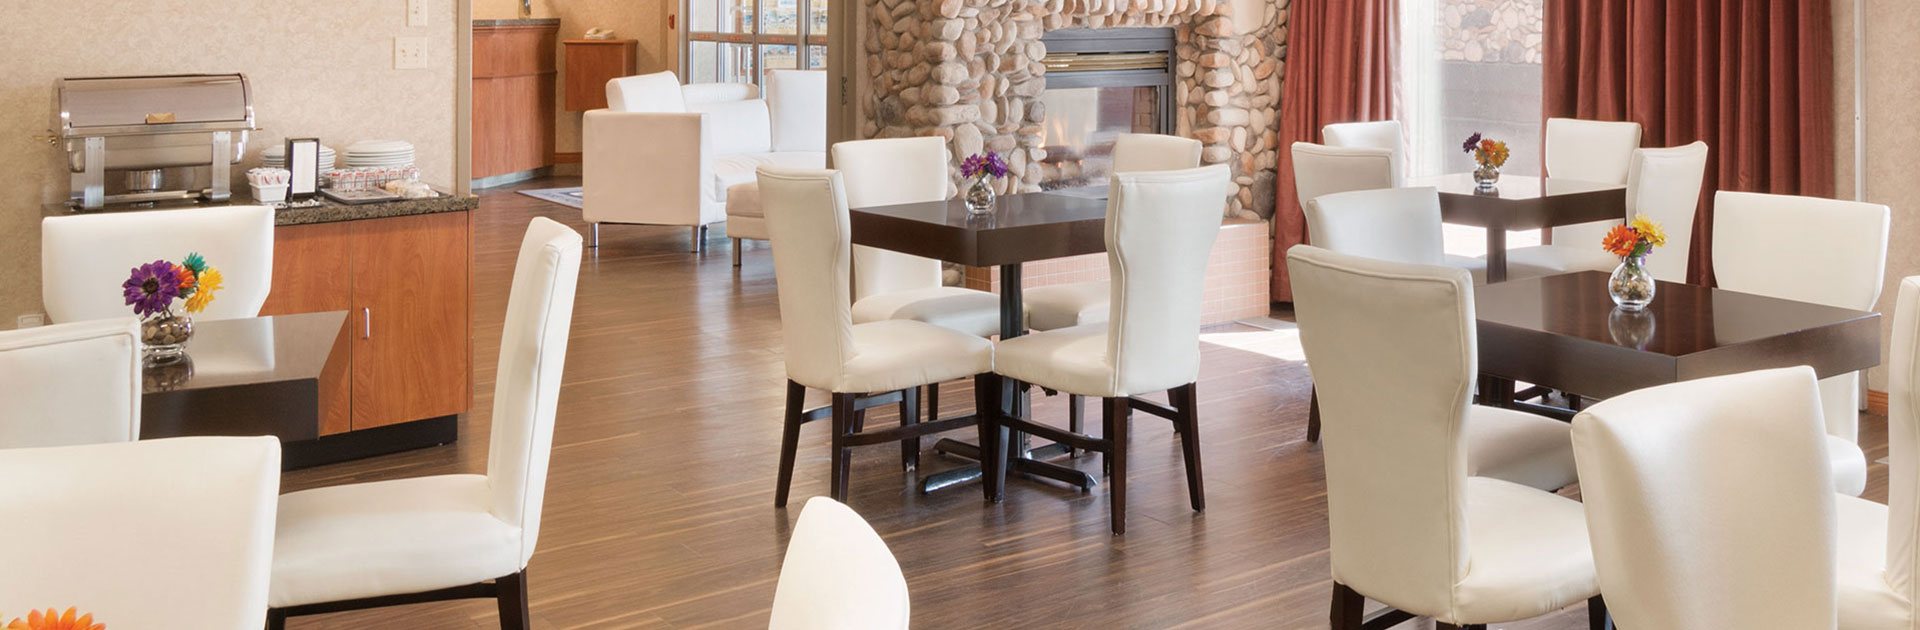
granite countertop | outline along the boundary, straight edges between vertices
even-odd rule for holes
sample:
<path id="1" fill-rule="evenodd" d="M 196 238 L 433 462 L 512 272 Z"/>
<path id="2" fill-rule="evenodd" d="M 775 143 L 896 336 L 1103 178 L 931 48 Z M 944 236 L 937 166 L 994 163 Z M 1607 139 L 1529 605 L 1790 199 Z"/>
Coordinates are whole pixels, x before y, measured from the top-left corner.
<path id="1" fill-rule="evenodd" d="M 474 27 L 500 27 L 523 26 L 556 26 L 560 24 L 560 18 L 517 18 L 515 19 L 475 19 L 471 22 Z"/>
<path id="2" fill-rule="evenodd" d="M 471 211 L 478 207 L 478 197 L 474 195 L 454 195 L 441 191 L 441 196 L 428 199 L 406 199 L 387 202 L 353 205 L 338 203 L 323 197 L 316 197 L 322 202 L 318 206 L 294 208 L 281 208 L 276 211 L 276 225 L 283 226 L 334 222 L 449 212 Z M 187 203 L 163 204 L 149 208 L 113 207 L 83 212 L 73 210 L 61 203 L 48 204 L 43 209 L 43 216 L 64 216 L 150 210 L 251 205 L 251 198 L 241 193 L 227 203 Z"/>

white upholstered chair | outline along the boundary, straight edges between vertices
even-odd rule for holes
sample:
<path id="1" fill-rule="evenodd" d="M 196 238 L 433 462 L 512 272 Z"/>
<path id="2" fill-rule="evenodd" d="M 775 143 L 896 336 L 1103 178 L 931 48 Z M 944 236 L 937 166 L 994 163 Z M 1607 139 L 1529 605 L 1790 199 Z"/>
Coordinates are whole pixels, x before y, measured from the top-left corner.
<path id="1" fill-rule="evenodd" d="M 913 424 L 915 392 L 922 386 L 991 372 L 994 355 L 992 343 L 977 335 L 912 319 L 888 319 L 854 324 L 848 279 L 852 258 L 847 187 L 838 171 L 767 169 L 760 170 L 759 181 L 772 238 L 788 383 L 775 506 L 786 505 L 801 424 L 823 417 L 831 417 L 831 497 L 843 502 L 847 495 L 851 446 L 907 440 L 976 423 L 973 416 Z M 862 409 L 905 399 L 901 427 L 867 432 L 857 427 Z M 803 408 L 806 388 L 828 391 L 832 402 L 828 407 L 809 411 Z M 989 389 L 975 385 L 982 398 Z"/>
<path id="2" fill-rule="evenodd" d="M 1546 178 L 1627 185 L 1633 154 L 1640 144 L 1641 128 L 1638 123 L 1551 118 L 1546 121 L 1544 166 Z M 1556 244 L 1597 244 L 1616 221 L 1601 221 L 1550 228 L 1552 242 Z"/>
<path id="3" fill-rule="evenodd" d="M 823 71 L 797 71 L 800 77 L 782 77 L 780 90 L 797 96 L 773 102 L 760 98 L 760 90 L 752 84 L 721 83 L 682 85 L 672 71 L 614 79 L 607 84 L 609 108 L 586 112 L 583 118 L 583 216 L 591 225 L 591 240 L 596 247 L 600 223 L 688 226 L 696 253 L 703 248 L 708 225 L 726 220 L 726 204 L 730 188 L 753 180 L 755 169 L 761 166 L 817 168 L 824 165 L 825 80 Z M 819 129 L 808 128 L 805 120 L 819 120 Z M 791 78 L 795 84 L 819 83 L 805 87 L 783 85 Z"/>
<path id="4" fill-rule="evenodd" d="M 1199 372 L 1199 333 L 1205 265 L 1218 232 L 1231 180 L 1224 164 L 1193 169 L 1113 174 L 1104 231 L 1115 307 L 1109 322 L 1044 331 L 1000 341 L 996 348 L 995 372 L 1013 381 L 1080 396 L 1104 398 L 1103 431 L 1099 439 L 1012 416 L 1006 409 L 992 415 L 996 428 L 983 443 L 990 495 L 997 500 L 1004 482 L 1003 434 L 1009 428 L 1106 455 L 1111 477 L 1108 486 L 1111 531 L 1124 534 L 1129 410 L 1139 407 L 1172 420 L 1182 443 L 1191 506 L 1197 511 L 1204 508 L 1195 386 Z M 1171 407 L 1141 404 L 1132 397 L 1167 391 Z"/>
<path id="5" fill-rule="evenodd" d="M 792 70 L 771 70 L 766 75 L 764 89 L 771 116 L 771 129 L 775 152 L 800 151 L 824 151 L 826 147 L 826 120 L 827 85 L 824 71 Z M 740 266 L 742 240 L 769 240 L 756 182 L 750 180 L 730 187 L 725 198 L 727 235 L 732 241 L 734 266 Z"/>
<path id="6" fill-rule="evenodd" d="M 1848 496 L 1837 496 L 1839 627 L 1843 630 L 1912 630 L 1919 621 L 1920 583 L 1915 571 L 1920 570 L 1920 407 L 1915 397 L 1920 387 L 1920 276 L 1904 278 L 1897 289 L 1888 377 L 1888 502 L 1884 505 Z"/>
<path id="7" fill-rule="evenodd" d="M 257 316 L 271 288 L 273 263 L 274 210 L 264 206 L 231 206 L 47 217 L 42 222 L 42 300 L 52 321 L 62 322 L 121 317 L 132 313 L 120 288 L 133 267 L 163 259 L 178 263 L 195 251 L 223 273 L 224 287 L 195 319 L 204 321 Z"/>
<path id="8" fill-rule="evenodd" d="M 1319 197 L 1340 192 L 1394 188 L 1393 164 L 1396 153 L 1389 149 L 1337 147 L 1301 142 L 1296 142 L 1291 147 L 1298 200 L 1303 210 Z"/>
<path id="9" fill-rule="evenodd" d="M 0 449 L 134 441 L 138 439 L 143 388 L 141 345 L 138 321 L 129 316 L 0 332 L 0 401 Z"/>
<path id="10" fill-rule="evenodd" d="M 1627 177 L 1627 205 L 1623 221 L 1642 214 L 1662 225 L 1669 241 L 1647 259 L 1647 268 L 1659 281 L 1686 282 L 1694 218 L 1704 178 L 1709 150 L 1705 142 L 1696 142 L 1679 147 L 1634 149 Z M 1614 222 L 1568 226 L 1565 233 L 1556 231 L 1553 244 L 1510 249 L 1508 253 L 1509 278 L 1521 278 L 1559 274 L 1586 270 L 1610 271 L 1621 261 L 1600 247 L 1601 238 Z"/>
<path id="11" fill-rule="evenodd" d="M 1392 261 L 1457 267 L 1468 270 L 1477 284 L 1485 284 L 1485 259 L 1446 254 L 1438 189 L 1430 187 L 1418 187 L 1352 191 L 1321 196 L 1305 207 L 1308 226 L 1314 246 L 1348 254 Z"/>
<path id="12" fill-rule="evenodd" d="M 904 630 L 909 627 L 910 597 L 901 568 L 881 537 L 858 514 L 842 504 L 825 497 L 813 497 L 804 507 L 789 543 L 776 588 L 768 630 Z"/>
<path id="13" fill-rule="evenodd" d="M 1885 205 L 1807 197 L 1721 191 L 1716 193 L 1712 242 L 1713 272 L 1719 288 L 1855 310 L 1872 310 L 1883 287 L 1891 211 Z M 1858 372 L 1821 379 L 1820 389 L 1837 491 L 1857 497 L 1865 489 L 1867 460 L 1858 445 L 1859 406 Z"/>
<path id="14" fill-rule="evenodd" d="M 1623 628 L 1667 629 L 1724 628 L 1795 630 L 1835 627 L 1835 496 L 1824 446 L 1817 389 L 1812 369 L 1802 366 L 1686 381 L 1627 393 L 1598 403 L 1576 417 L 1572 433 L 1596 570 L 1611 613 Z"/>
<path id="15" fill-rule="evenodd" d="M 274 437 L 192 437 L 134 442 L 4 450 L 0 456 L 0 502 L 8 516 L 0 520 L 0 612 L 24 618 L 31 607 L 72 606 L 115 629 L 189 627 L 216 630 L 259 630 L 266 616 L 280 465 L 280 445 Z"/>
<path id="16" fill-rule="evenodd" d="M 269 628 L 281 628 L 288 617 L 415 602 L 470 598 L 496 598 L 503 628 L 528 628 L 526 569 L 538 539 L 556 413 L 583 245 L 580 235 L 555 221 L 535 217 L 525 233 L 514 270 L 502 333 L 485 474 L 452 474 L 326 487 L 287 494 L 281 498 L 274 556 Z"/>
<path id="17" fill-rule="evenodd" d="M 1529 475 L 1565 475 L 1572 462 L 1564 424 L 1511 411 L 1491 416 L 1472 404 L 1477 365 L 1472 286 L 1465 270 L 1369 259 L 1298 245 L 1287 252 L 1301 342 L 1318 389 L 1325 421 L 1324 450 L 1334 591 L 1331 616 L 1335 630 L 1361 629 L 1364 600 L 1369 597 L 1407 614 L 1434 618 L 1445 629 L 1522 620 L 1552 612 L 1598 595 L 1581 504 L 1556 494 L 1492 476 L 1486 465 L 1474 461 L 1490 448 L 1543 453 L 1521 461 L 1535 468 Z M 1530 449 L 1523 439 L 1494 441 L 1484 448 L 1471 434 L 1484 430 L 1489 419 L 1518 424 L 1559 441 Z M 1604 615 L 1604 606 L 1590 606 L 1591 615 Z"/>
<path id="18" fill-rule="evenodd" d="M 1342 148 L 1361 148 L 1384 149 L 1394 152 L 1391 166 L 1392 180 L 1396 187 L 1404 184 L 1406 167 L 1403 149 L 1404 145 L 1402 126 L 1398 120 L 1339 123 L 1325 125 L 1322 129 L 1323 142 L 1326 146 Z"/>

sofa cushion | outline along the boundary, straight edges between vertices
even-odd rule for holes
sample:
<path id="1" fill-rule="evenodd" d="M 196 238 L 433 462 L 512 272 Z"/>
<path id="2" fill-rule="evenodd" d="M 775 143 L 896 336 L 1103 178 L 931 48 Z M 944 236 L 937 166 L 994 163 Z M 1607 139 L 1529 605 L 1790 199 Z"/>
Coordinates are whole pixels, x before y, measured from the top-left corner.
<path id="1" fill-rule="evenodd" d="M 672 71 L 617 78 L 607 82 L 606 89 L 609 109 L 614 111 L 646 113 L 681 113 L 687 111 L 679 81 Z"/>
<path id="2" fill-rule="evenodd" d="M 756 181 L 756 170 L 762 166 L 785 168 L 818 169 L 825 166 L 825 152 L 762 152 L 745 154 L 724 155 L 715 159 L 712 169 L 712 180 L 704 193 L 716 201 L 726 201 L 728 189 L 736 185 Z"/>
<path id="3" fill-rule="evenodd" d="M 770 122 L 766 101 L 757 99 L 689 104 L 689 111 L 703 113 L 707 119 L 702 132 L 708 135 L 707 147 L 716 156 L 725 156 L 744 153 L 764 153 L 770 151 Z"/>
<path id="4" fill-rule="evenodd" d="M 802 70 L 778 70 L 768 73 L 766 93 L 772 120 L 772 151 L 824 151 L 827 145 L 826 138 L 827 85 L 824 71 Z"/>

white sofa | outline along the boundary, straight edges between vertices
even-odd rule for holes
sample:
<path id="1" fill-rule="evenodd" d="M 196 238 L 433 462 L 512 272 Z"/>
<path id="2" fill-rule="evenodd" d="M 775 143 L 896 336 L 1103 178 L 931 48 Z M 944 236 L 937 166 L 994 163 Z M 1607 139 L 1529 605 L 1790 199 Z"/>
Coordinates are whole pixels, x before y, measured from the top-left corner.
<path id="1" fill-rule="evenodd" d="M 772 89 L 771 99 L 760 99 L 759 88 L 750 84 L 681 84 L 672 71 L 614 79 L 607 84 L 609 107 L 585 113 L 583 136 L 583 218 L 591 224 L 590 246 L 598 246 L 600 223 L 689 226 L 693 239 L 693 252 L 702 251 L 708 225 L 724 221 L 728 187 L 754 180 L 757 167 L 822 168 L 825 163 L 825 75 L 819 71 L 792 71 L 774 82 L 817 83 L 817 89 Z M 780 98 L 785 91 L 795 93 L 795 98 Z"/>

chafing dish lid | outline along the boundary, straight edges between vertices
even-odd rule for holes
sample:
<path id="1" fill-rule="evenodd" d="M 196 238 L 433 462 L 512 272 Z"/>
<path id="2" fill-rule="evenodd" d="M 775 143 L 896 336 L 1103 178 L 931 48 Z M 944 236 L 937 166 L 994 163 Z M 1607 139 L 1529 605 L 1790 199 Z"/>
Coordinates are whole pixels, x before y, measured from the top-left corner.
<path id="1" fill-rule="evenodd" d="M 245 76 L 237 73 L 59 79 L 55 85 L 59 109 L 56 126 L 63 137 L 249 129 L 254 128 L 248 81 Z"/>

